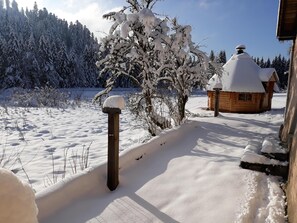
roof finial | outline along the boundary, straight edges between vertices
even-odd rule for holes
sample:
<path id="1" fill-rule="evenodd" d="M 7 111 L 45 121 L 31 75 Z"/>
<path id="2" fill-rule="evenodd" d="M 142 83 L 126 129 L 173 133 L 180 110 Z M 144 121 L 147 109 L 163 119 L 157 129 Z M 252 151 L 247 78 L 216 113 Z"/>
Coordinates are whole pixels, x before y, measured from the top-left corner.
<path id="1" fill-rule="evenodd" d="M 244 52 L 244 49 L 246 49 L 245 45 L 241 44 L 241 45 L 236 46 L 237 54 L 240 54 Z"/>

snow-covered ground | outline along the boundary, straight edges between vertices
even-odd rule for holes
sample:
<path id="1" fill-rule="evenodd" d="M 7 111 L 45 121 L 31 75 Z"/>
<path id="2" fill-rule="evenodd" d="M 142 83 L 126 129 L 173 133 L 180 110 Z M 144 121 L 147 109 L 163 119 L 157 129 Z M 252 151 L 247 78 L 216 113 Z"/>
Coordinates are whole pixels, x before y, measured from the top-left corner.
<path id="1" fill-rule="evenodd" d="M 0 150 L 0 158 L 4 152 L 5 156 L 1 164 L 6 168 L 15 171 L 18 176 L 27 181 L 29 179 L 34 190 L 39 191 L 49 186 L 67 176 L 80 171 L 82 163 L 81 156 L 87 157 L 86 153 L 89 151 L 87 167 L 96 165 L 106 160 L 107 148 L 107 114 L 104 114 L 100 106 L 92 104 L 92 98 L 99 90 L 89 89 L 87 90 L 73 90 L 72 94 L 79 94 L 82 100 L 80 107 L 75 106 L 63 109 L 53 108 L 21 108 L 0 106 L 0 141 L 1 145 Z M 122 151 L 132 146 L 138 145 L 144 141 L 148 135 L 143 126 L 143 124 L 134 120 L 127 110 L 123 110 L 121 117 L 121 129 L 120 150 Z M 123 90 L 117 94 L 126 94 Z"/>
<path id="2" fill-rule="evenodd" d="M 261 141 L 269 134 L 276 134 L 282 121 L 286 98 L 286 94 L 275 94 L 271 111 L 259 114 L 237 114 L 223 113 L 217 118 L 213 118 L 213 112 L 205 110 L 207 99 L 206 94 L 200 92 L 193 95 L 188 102 L 187 109 L 194 114 L 186 123 L 179 128 L 167 132 L 143 145 L 148 136 L 141 122 L 136 122 L 126 109 L 120 116 L 120 150 L 127 161 L 121 163 L 120 176 L 120 184 L 117 190 L 111 193 L 106 188 L 104 180 L 95 183 L 98 190 L 92 198 L 85 196 L 69 204 L 43 222 L 144 222 L 248 222 L 285 222 L 285 198 L 278 178 L 240 168 L 239 163 L 245 147 L 250 140 Z M 89 167 L 93 167 L 106 161 L 107 143 L 107 115 L 102 113 L 100 108 L 89 103 L 83 103 L 80 107 L 62 109 L 46 108 L 20 108 L 4 107 L 0 108 L 1 118 L 1 149 L 6 155 L 0 164 L 14 170 L 24 180 L 29 178 L 34 190 L 50 194 L 54 189 L 43 189 L 62 177 L 66 168 L 66 179 L 76 168 L 79 169 L 83 161 L 73 158 L 89 150 Z M 90 98 L 97 91 L 84 91 L 83 96 Z M 60 194 L 58 199 L 65 200 L 72 196 Z M 44 216 L 47 208 L 40 208 Z M 100 179 L 105 179 L 105 173 L 101 173 Z M 120 91 L 115 93 L 124 94 Z"/>

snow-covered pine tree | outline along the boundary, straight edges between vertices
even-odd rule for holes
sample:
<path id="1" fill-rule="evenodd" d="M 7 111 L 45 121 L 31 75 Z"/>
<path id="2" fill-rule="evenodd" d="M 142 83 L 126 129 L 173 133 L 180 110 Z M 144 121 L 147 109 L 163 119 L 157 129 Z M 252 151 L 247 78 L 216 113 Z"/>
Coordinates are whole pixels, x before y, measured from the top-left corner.
<path id="1" fill-rule="evenodd" d="M 70 87 L 70 80 L 69 80 L 71 75 L 70 67 L 70 62 L 67 53 L 66 47 L 63 41 L 57 41 L 56 44 L 57 53 L 55 54 L 54 61 L 54 65 L 56 69 L 56 70 L 61 78 L 59 85 L 59 87 Z"/>
<path id="2" fill-rule="evenodd" d="M 20 86 L 22 85 L 22 81 L 21 77 L 22 73 L 21 68 L 19 62 L 22 57 L 23 53 L 23 43 L 22 38 L 19 38 L 19 37 L 12 29 L 10 35 L 9 33 L 9 38 L 5 47 L 5 50 L 4 55 L 2 55 L 5 59 L 6 60 L 5 64 L 6 64 L 5 72 L 4 77 L 5 75 L 5 82 L 4 84 L 10 87 L 16 86 Z"/>
<path id="3" fill-rule="evenodd" d="M 223 64 L 225 64 L 227 61 L 226 57 L 226 53 L 225 50 L 221 50 L 223 51 L 220 51 L 218 57 L 218 61 L 216 62 Z"/>
<path id="4" fill-rule="evenodd" d="M 24 52 L 25 50 L 24 56 L 22 59 L 22 73 L 23 79 L 22 77 L 23 87 L 26 88 L 36 87 L 40 86 L 39 77 L 40 71 L 39 64 L 36 58 L 37 52 L 37 48 L 35 44 L 35 39 L 33 33 L 31 33 L 29 38 L 25 42 L 25 47 Z"/>
<path id="5" fill-rule="evenodd" d="M 18 7 L 18 3 L 14 0 L 13 0 L 11 4 L 11 6 L 13 13 L 15 13 L 19 11 Z"/>
<path id="6" fill-rule="evenodd" d="M 210 53 L 209 57 L 210 61 L 215 61 L 215 55 L 213 50 L 211 50 Z"/>
<path id="7" fill-rule="evenodd" d="M 0 0 L 0 16 L 3 12 L 4 3 L 3 0 Z"/>
<path id="8" fill-rule="evenodd" d="M 265 58 L 261 57 L 260 64 L 259 66 L 263 68 L 265 67 L 264 59 Z"/>
<path id="9" fill-rule="evenodd" d="M 10 1 L 9 0 L 5 0 L 6 9 L 9 10 L 10 8 Z"/>
<path id="10" fill-rule="evenodd" d="M 39 42 L 38 53 L 40 56 L 39 67 L 40 65 L 40 81 L 43 87 L 44 86 L 48 85 L 55 88 L 59 86 L 59 79 L 61 78 L 55 69 L 54 62 L 53 63 L 54 56 L 52 44 L 47 36 L 41 35 Z"/>
<path id="11" fill-rule="evenodd" d="M 31 88 L 38 87 L 42 87 L 49 83 L 53 87 L 89 87 L 96 86 L 97 68 L 94 61 L 84 61 L 84 52 L 85 46 L 92 50 L 87 53 L 92 54 L 96 57 L 96 50 L 99 46 L 98 42 L 86 27 L 77 22 L 70 28 L 65 20 L 58 19 L 55 15 L 49 12 L 44 8 L 40 11 L 35 1 L 33 10 L 20 11 L 16 0 L 0 0 L 0 39 L 1 43 L 0 64 L 0 88 L 17 87 Z M 59 47 L 62 43 L 66 47 Z M 61 57 L 63 61 L 58 61 Z"/>
<path id="12" fill-rule="evenodd" d="M 271 62 L 269 58 L 268 58 L 266 62 L 265 63 L 265 68 L 270 68 L 271 66 Z"/>
<path id="13" fill-rule="evenodd" d="M 97 53 L 99 49 L 97 46 L 98 45 L 92 44 L 94 45 L 86 45 L 84 50 L 83 53 L 83 60 L 84 66 L 83 64 L 84 70 L 84 71 L 87 81 L 87 83 L 94 83 L 96 87 L 97 83 L 97 79 L 98 73 L 96 67 L 91 65 L 95 65 L 98 58 L 97 57 Z"/>
<path id="14" fill-rule="evenodd" d="M 122 76 L 127 76 L 140 87 L 141 91 L 139 94 L 135 94 L 130 100 L 131 109 L 138 115 L 147 121 L 148 127 L 151 134 L 156 134 L 157 127 L 162 129 L 171 127 L 171 118 L 173 118 L 176 124 L 180 124 L 185 116 L 185 105 L 194 85 L 201 84 L 205 84 L 207 79 L 207 67 L 208 59 L 205 54 L 196 47 L 190 38 L 191 26 L 182 26 L 177 23 L 176 19 L 172 20 L 157 17 L 151 10 L 158 0 L 126 0 L 129 5 L 118 12 L 112 12 L 104 15 L 104 18 L 111 19 L 114 23 L 111 28 L 109 35 L 104 38 L 99 53 L 99 57 L 104 58 L 96 63 L 100 70 L 100 76 L 107 76 L 106 89 L 95 96 L 95 101 L 112 90 L 117 80 Z M 170 116 L 164 114 L 162 106 L 166 106 Z M 160 107 L 156 106 L 157 102 L 162 105 Z"/>
<path id="15" fill-rule="evenodd" d="M 5 79 L 5 75 L 6 61 L 5 56 L 4 58 L 5 50 L 6 42 L 4 38 L 3 39 L 1 35 L 0 36 L 0 55 L 2 55 L 4 56 L 0 56 L 0 80 L 4 80 Z M 3 84 L 0 84 L 0 88 L 1 86 Z"/>
<path id="16" fill-rule="evenodd" d="M 289 60 L 287 60 L 279 54 L 279 55 L 274 58 L 271 63 L 271 67 L 275 68 L 277 72 L 279 78 L 280 84 L 280 88 L 282 89 L 286 89 L 288 81 L 288 75 L 286 73 L 289 69 Z"/>

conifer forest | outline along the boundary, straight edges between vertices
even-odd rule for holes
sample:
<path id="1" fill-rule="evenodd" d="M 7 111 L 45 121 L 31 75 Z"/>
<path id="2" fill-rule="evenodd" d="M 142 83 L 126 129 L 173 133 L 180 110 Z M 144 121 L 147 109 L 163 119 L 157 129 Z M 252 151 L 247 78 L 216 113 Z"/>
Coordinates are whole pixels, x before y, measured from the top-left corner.
<path id="1" fill-rule="evenodd" d="M 36 1 L 32 10 L 20 8 L 15 0 L 0 0 L 0 89 L 4 89 L 14 87 L 18 87 L 32 89 L 47 86 L 55 88 L 90 87 L 104 87 L 108 75 L 101 77 L 98 75 L 100 71 L 96 65 L 96 61 L 100 60 L 99 56 L 100 42 L 90 30 L 84 25 L 77 21 L 75 23 L 60 19 L 55 14 L 48 12 L 46 8 L 39 9 Z M 279 54 L 272 59 L 254 58 L 260 67 L 274 67 L 279 75 L 279 87 L 286 90 L 287 82 L 287 72 L 289 68 L 289 60 Z M 220 51 L 216 56 L 212 50 L 209 56 L 211 60 L 224 64 L 227 60 L 225 51 Z M 123 78 L 117 80 L 116 87 L 133 87 L 132 82 Z"/>

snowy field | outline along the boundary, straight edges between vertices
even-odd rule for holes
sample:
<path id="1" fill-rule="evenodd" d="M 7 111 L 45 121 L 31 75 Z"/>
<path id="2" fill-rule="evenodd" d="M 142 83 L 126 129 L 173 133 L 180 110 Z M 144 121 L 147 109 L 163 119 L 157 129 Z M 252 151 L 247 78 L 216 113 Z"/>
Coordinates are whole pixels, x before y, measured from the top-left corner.
<path id="1" fill-rule="evenodd" d="M 226 222 L 285 222 L 285 202 L 278 178 L 240 168 L 239 163 L 245 147 L 250 140 L 259 141 L 269 134 L 276 134 L 282 121 L 286 98 L 286 94 L 274 94 L 271 111 L 259 114 L 235 114 L 223 113 L 217 118 L 212 117 L 214 112 L 205 110 L 207 99 L 205 92 L 198 92 L 189 99 L 187 109 L 193 114 L 183 126 L 154 139 L 147 144 L 142 143 L 148 140 L 148 136 L 141 123 L 136 121 L 127 110 L 123 111 L 120 117 L 120 151 L 124 153 L 134 147 L 139 146 L 142 156 L 121 167 L 120 174 L 120 185 L 116 192 L 110 193 L 103 185 L 96 197 L 81 199 L 48 218 L 45 222 L 78 222 L 198 222 Z M 81 95 L 87 100 L 78 107 L 62 109 L 48 108 L 19 108 L 2 106 L 0 110 L 1 118 L 0 152 L 5 155 L 0 157 L 1 165 L 12 170 L 24 180 L 29 180 L 35 191 L 49 191 L 46 187 L 85 168 L 86 159 L 80 159 L 88 157 L 87 167 L 93 167 L 106 161 L 107 143 L 107 115 L 102 113 L 100 107 L 91 104 L 90 100 L 97 91 L 91 90 L 84 90 Z M 123 90 L 113 94 L 127 94 Z"/>
<path id="2" fill-rule="evenodd" d="M 107 147 L 107 114 L 102 113 L 101 106 L 92 104 L 92 98 L 99 90 L 84 90 L 73 90 L 72 95 L 78 95 L 81 99 L 81 105 L 63 109 L 53 108 L 33 108 L 7 107 L 2 104 L 0 108 L 0 126 L 1 130 L 0 137 L 0 155 L 1 165 L 8 169 L 12 170 L 25 181 L 29 180 L 34 190 L 39 191 L 66 177 L 74 173 L 79 172 L 86 167 L 94 166 L 102 162 L 106 161 Z M 123 110 L 121 117 L 121 129 L 120 150 L 122 151 L 132 146 L 138 145 L 144 141 L 148 135 L 144 129 L 142 123 L 135 121 L 127 110 Z M 124 90 L 117 93 L 126 95 Z M 81 160 L 88 157 L 88 161 Z"/>

